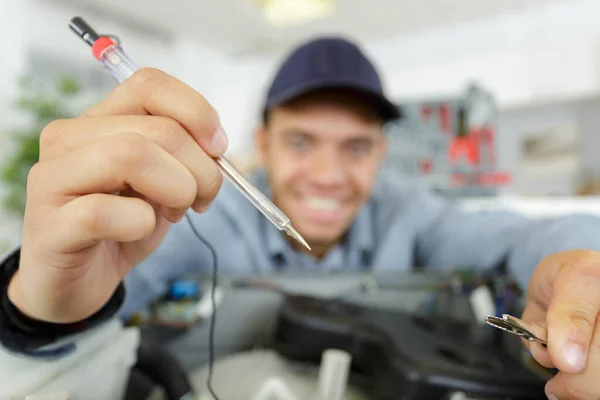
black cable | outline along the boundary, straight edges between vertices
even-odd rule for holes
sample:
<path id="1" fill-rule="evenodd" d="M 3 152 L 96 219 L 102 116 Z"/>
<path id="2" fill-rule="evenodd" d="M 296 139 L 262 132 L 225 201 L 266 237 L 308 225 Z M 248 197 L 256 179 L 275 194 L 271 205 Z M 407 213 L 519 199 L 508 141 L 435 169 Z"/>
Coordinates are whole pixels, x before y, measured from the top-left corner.
<path id="1" fill-rule="evenodd" d="M 209 332 L 209 361 L 208 368 L 207 387 L 210 393 L 214 398 L 215 400 L 219 400 L 212 387 L 212 381 L 214 357 L 214 333 L 216 321 L 216 306 L 215 293 L 218 282 L 218 265 L 216 252 L 210 243 L 201 236 L 193 224 L 187 212 L 185 216 L 195 236 L 208 248 L 211 253 L 213 263 L 212 284 L 211 293 L 212 311 Z"/>
<path id="2" fill-rule="evenodd" d="M 186 399 L 194 395 L 193 388 L 185 371 L 178 361 L 167 349 L 163 344 L 158 341 L 143 336 L 137 351 L 137 360 L 132 373 L 132 378 L 137 373 L 141 374 L 141 377 L 149 378 L 153 383 L 157 384 L 163 389 L 166 399 L 171 400 L 177 400 Z M 128 385 L 127 392 L 124 399 L 138 400 L 149 397 L 152 387 L 150 387 L 146 393 L 143 383 L 138 380 L 133 380 L 134 384 Z"/>

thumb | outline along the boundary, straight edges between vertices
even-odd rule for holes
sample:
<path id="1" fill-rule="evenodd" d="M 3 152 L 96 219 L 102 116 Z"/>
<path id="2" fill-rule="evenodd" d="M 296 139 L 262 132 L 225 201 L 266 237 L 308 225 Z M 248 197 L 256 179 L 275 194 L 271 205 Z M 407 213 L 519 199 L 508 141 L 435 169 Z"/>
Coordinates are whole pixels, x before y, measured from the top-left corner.
<path id="1" fill-rule="evenodd" d="M 568 373 L 578 373 L 584 370 L 587 363 L 588 353 L 598 313 L 600 309 L 600 292 L 597 288 L 600 282 L 600 264 L 595 260 L 578 260 L 574 259 L 565 263 L 558 274 L 554 283 L 553 297 L 547 312 L 548 340 L 548 350 L 555 365 L 559 370 Z"/>

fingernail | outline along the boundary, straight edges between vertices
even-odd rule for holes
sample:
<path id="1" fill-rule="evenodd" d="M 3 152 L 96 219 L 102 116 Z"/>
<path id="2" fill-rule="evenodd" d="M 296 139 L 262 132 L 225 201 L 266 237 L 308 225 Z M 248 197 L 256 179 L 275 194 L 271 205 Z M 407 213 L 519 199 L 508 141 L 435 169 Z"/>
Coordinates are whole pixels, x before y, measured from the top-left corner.
<path id="1" fill-rule="evenodd" d="M 194 205 L 193 210 L 200 214 L 205 212 L 211 207 L 213 202 L 211 201 L 210 203 L 204 204 Z"/>
<path id="2" fill-rule="evenodd" d="M 548 396 L 548 400 L 558 400 L 558 399 L 555 395 L 551 394 Z"/>
<path id="3" fill-rule="evenodd" d="M 574 368 L 578 370 L 582 370 L 585 368 L 586 360 L 586 353 L 580 344 L 569 342 L 563 347 L 563 355 L 566 362 Z"/>
<path id="4" fill-rule="evenodd" d="M 228 141 L 227 137 L 222 127 L 219 127 L 215 133 L 212 139 L 211 143 L 213 151 L 220 153 L 223 153 L 227 149 Z"/>

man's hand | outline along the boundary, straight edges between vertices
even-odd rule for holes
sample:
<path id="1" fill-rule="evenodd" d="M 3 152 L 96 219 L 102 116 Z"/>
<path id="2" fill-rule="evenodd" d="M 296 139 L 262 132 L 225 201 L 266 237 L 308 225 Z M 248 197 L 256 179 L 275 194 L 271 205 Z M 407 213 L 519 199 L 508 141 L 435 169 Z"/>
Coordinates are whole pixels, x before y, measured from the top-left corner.
<path id="1" fill-rule="evenodd" d="M 548 368 L 557 368 L 560 372 L 546 384 L 546 394 L 550 399 L 591 400 L 600 400 L 600 326 L 597 321 L 600 310 L 600 253 L 589 251 L 579 250 L 553 254 L 541 262 L 531 278 L 528 290 L 528 297 L 523 319 L 546 326 L 548 330 L 548 344 L 546 350 L 538 344 L 530 344 L 532 354 L 539 363 Z"/>
<path id="2" fill-rule="evenodd" d="M 227 148 L 227 139 L 221 128 L 217 113 L 199 93 L 174 78 L 156 70 L 142 69 L 116 88 L 105 100 L 85 112 L 78 118 L 53 122 L 43 130 L 40 142 L 40 160 L 31 170 L 28 181 L 20 266 L 9 287 L 9 298 L 23 312 L 33 318 L 51 322 L 66 323 L 84 319 L 99 310 L 108 300 L 126 274 L 137 264 L 153 252 L 165 235 L 171 223 L 179 221 L 190 207 L 199 212 L 206 209 L 221 188 L 222 176 L 212 157 L 220 156 Z"/>

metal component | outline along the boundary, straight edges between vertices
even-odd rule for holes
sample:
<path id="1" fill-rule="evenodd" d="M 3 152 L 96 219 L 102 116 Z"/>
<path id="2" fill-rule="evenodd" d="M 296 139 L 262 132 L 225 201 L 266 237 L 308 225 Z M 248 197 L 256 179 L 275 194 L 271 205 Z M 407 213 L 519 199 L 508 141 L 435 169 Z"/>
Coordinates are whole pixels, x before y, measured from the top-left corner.
<path id="1" fill-rule="evenodd" d="M 537 342 L 546 348 L 547 342 L 547 334 L 543 338 L 536 335 L 526 328 L 524 321 L 507 314 L 503 314 L 501 318 L 491 315 L 487 316 L 485 321 L 487 324 L 510 333 L 514 334 L 523 338 L 530 342 Z M 544 329 L 540 325 L 540 329 Z"/>
<path id="2" fill-rule="evenodd" d="M 291 237 L 297 241 L 310 251 L 312 249 L 311 248 L 301 235 L 290 225 L 286 225 L 285 232 Z"/>
<path id="3" fill-rule="evenodd" d="M 75 17 L 70 21 L 69 26 L 70 28 L 87 43 L 91 46 L 100 36 L 80 17 Z"/>

